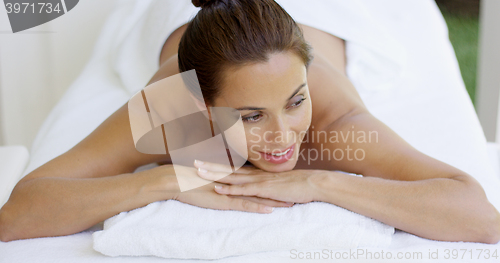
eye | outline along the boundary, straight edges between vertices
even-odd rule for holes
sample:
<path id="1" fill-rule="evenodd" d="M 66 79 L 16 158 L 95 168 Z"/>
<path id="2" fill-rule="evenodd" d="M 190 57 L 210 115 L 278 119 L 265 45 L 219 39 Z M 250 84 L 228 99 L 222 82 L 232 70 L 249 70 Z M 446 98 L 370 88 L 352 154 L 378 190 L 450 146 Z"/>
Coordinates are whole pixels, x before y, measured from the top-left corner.
<path id="1" fill-rule="evenodd" d="M 307 99 L 302 95 L 300 95 L 296 97 L 291 104 L 287 105 L 286 109 L 293 108 L 295 108 L 301 105 L 304 100 Z"/>
<path id="2" fill-rule="evenodd" d="M 262 118 L 262 114 L 255 114 L 253 115 L 252 115 L 248 117 L 243 117 L 242 120 L 246 122 L 256 122 Z"/>

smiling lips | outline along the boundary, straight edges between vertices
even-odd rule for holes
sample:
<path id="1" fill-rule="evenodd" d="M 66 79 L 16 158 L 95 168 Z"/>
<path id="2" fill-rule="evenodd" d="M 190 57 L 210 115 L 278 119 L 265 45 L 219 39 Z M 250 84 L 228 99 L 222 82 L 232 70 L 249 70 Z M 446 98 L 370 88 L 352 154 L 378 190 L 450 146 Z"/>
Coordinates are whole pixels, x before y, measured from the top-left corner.
<path id="1" fill-rule="evenodd" d="M 264 160 L 276 164 L 280 164 L 286 162 L 292 157 L 294 152 L 295 144 L 290 147 L 284 151 L 279 152 L 273 151 L 273 153 L 266 153 L 260 152 Z"/>

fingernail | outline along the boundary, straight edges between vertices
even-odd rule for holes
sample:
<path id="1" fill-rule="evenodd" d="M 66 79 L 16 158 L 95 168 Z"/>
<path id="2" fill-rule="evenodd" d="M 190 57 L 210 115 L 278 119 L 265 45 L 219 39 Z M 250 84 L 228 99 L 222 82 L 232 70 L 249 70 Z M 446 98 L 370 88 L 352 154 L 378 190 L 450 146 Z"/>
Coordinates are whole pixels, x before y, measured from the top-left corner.
<path id="1" fill-rule="evenodd" d="M 203 165 L 201 164 L 205 163 L 199 160 L 195 160 L 195 163 L 199 165 Z"/>
<path id="2" fill-rule="evenodd" d="M 274 207 L 271 207 L 267 206 L 263 209 L 268 212 L 272 212 L 274 209 Z"/>
<path id="3" fill-rule="evenodd" d="M 202 168 L 198 168 L 199 173 L 203 174 L 207 174 L 208 171 L 207 170 Z"/>
<path id="4" fill-rule="evenodd" d="M 215 185 L 215 189 L 220 189 L 218 190 L 222 189 L 222 187 L 218 185 Z"/>

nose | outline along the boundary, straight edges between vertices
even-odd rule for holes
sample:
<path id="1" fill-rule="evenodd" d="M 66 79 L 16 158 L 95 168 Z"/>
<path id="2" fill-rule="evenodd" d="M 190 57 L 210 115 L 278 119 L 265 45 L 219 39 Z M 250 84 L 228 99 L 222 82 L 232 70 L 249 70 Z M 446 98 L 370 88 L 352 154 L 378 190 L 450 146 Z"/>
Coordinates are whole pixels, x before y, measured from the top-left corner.
<path id="1" fill-rule="evenodd" d="M 269 131 L 265 133 L 266 137 L 266 142 L 283 147 L 289 146 L 290 144 L 293 140 L 293 133 L 292 133 L 288 124 L 283 118 L 279 117 L 273 121 L 272 126 L 271 126 Z"/>

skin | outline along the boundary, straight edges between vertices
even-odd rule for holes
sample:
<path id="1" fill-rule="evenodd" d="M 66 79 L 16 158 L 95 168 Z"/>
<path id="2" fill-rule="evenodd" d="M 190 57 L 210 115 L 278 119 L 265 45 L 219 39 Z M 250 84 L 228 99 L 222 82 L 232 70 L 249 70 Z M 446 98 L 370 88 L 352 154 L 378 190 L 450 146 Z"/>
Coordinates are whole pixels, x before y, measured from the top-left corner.
<path id="1" fill-rule="evenodd" d="M 240 110 L 247 137 L 248 159 L 253 165 L 263 170 L 273 172 L 279 172 L 291 170 L 295 167 L 299 151 L 294 149 L 292 159 L 282 164 L 275 164 L 271 163 L 261 156 L 261 153 L 277 153 L 282 152 L 291 147 L 299 149 L 302 142 L 301 134 L 305 134 L 311 125 L 312 111 L 312 105 L 307 84 L 307 73 L 304 64 L 299 57 L 289 51 L 288 53 L 279 53 L 271 55 L 268 63 L 260 63 L 231 70 L 225 74 L 225 79 L 221 95 L 214 100 L 214 107 L 231 107 Z M 261 108 L 261 110 L 254 110 L 250 108 Z"/>
<path id="2" fill-rule="evenodd" d="M 123 211 L 129 211 L 155 201 L 173 199 L 202 207 L 264 213 L 273 212 L 270 208 L 314 201 L 328 202 L 367 216 L 425 238 L 440 240 L 497 243 L 500 238 L 500 217 L 498 212 L 488 201 L 481 186 L 468 174 L 417 151 L 386 126 L 369 113 L 355 89 L 345 75 L 345 59 L 344 42 L 340 39 L 310 27 L 303 26 L 305 39 L 313 46 L 315 59 L 307 70 L 296 54 L 289 52 L 270 54 L 268 61 L 229 69 L 225 76 L 221 94 L 211 106 L 229 106 L 234 108 L 257 107 L 262 109 L 240 111 L 243 117 L 251 122 L 245 122 L 250 161 L 255 167 L 246 167 L 194 191 L 179 192 L 169 155 L 148 155 L 137 152 L 134 146 L 128 120 L 127 104 L 120 108 L 87 137 L 73 148 L 30 173 L 17 184 L 8 202 L 0 211 L 0 240 L 5 241 L 27 238 L 74 234 Z M 292 136 L 280 141 L 276 140 L 278 131 L 299 135 L 305 131 L 310 135 L 312 131 L 341 132 L 353 131 L 352 125 L 356 131 L 378 131 L 378 143 L 339 142 L 333 143 L 306 141 L 300 136 Z M 362 160 L 350 161 L 346 158 L 339 161 L 317 160 L 312 163 L 299 158 L 299 150 L 327 148 L 333 152 L 337 148 L 346 149 L 348 145 L 352 149 L 362 148 L 366 154 Z M 160 58 L 160 67 L 150 83 L 178 73 L 176 48 L 185 26 L 177 30 L 167 39 Z M 293 158 L 282 164 L 274 164 L 257 158 L 261 152 L 281 151 L 292 145 L 297 149 Z M 210 180 L 230 168 L 205 162 L 196 162 L 195 166 L 200 177 Z M 138 166 L 155 162 L 163 165 L 147 171 L 132 173 Z M 337 170 L 360 174 L 364 177 L 356 177 L 337 172 Z M 252 140 L 252 136 L 266 138 L 269 142 Z M 260 132 L 250 133 L 252 127 L 261 127 Z M 304 82 L 304 87 L 294 94 Z"/>

